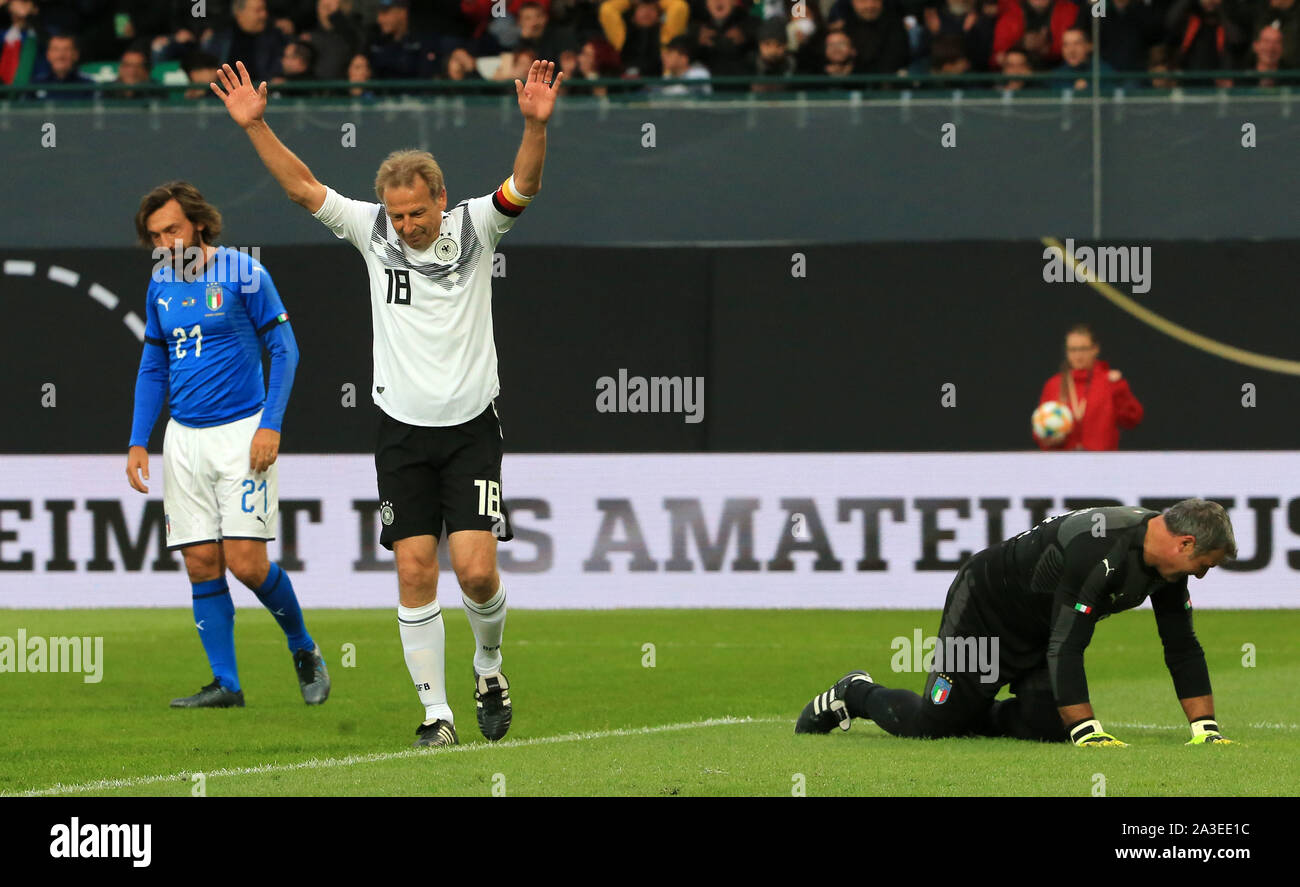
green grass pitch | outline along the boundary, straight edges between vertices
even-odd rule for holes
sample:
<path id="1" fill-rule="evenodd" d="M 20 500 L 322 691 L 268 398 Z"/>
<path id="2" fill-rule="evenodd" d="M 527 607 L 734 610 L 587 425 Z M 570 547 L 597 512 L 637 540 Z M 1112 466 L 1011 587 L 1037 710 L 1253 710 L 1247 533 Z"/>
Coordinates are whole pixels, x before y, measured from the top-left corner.
<path id="1" fill-rule="evenodd" d="M 392 610 L 308 611 L 308 625 L 326 655 L 334 683 L 330 701 L 317 709 L 303 705 L 282 634 L 267 613 L 245 608 L 238 613 L 236 637 L 246 709 L 171 711 L 166 702 L 211 680 L 188 610 L 0 611 L 0 636 L 103 636 L 103 680 L 91 685 L 78 674 L 0 674 L 0 794 L 190 795 L 201 772 L 207 795 L 790 795 L 800 788 L 808 795 L 1090 795 L 1103 773 L 1106 795 L 1294 795 L 1300 787 L 1300 734 L 1296 687 L 1300 685 L 1300 610 L 1197 612 L 1197 630 L 1210 664 L 1220 722 L 1235 745 L 1185 748 L 1188 731 L 1169 679 L 1150 612 L 1123 613 L 1101 623 L 1086 657 L 1092 699 L 1103 724 L 1132 747 L 1087 750 L 1002 739 L 907 740 L 891 737 L 867 721 L 830 736 L 793 736 L 793 721 L 805 702 L 851 668 L 866 668 L 883 684 L 921 689 L 923 674 L 890 672 L 891 638 L 936 631 L 938 612 L 714 610 L 511 611 L 503 650 L 517 712 L 507 741 L 490 745 L 477 733 L 472 696 L 472 636 L 459 609 L 445 611 L 450 695 L 463 745 L 450 750 L 409 749 L 422 712 L 406 673 Z M 1255 645 L 1256 666 L 1243 666 L 1244 644 Z M 356 650 L 353 668 L 341 663 L 345 643 Z"/>

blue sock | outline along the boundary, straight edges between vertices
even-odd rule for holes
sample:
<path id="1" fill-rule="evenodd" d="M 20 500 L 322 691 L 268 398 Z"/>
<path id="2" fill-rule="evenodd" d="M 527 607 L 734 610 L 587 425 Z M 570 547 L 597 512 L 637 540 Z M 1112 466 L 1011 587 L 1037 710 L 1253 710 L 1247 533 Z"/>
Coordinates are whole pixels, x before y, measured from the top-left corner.
<path id="1" fill-rule="evenodd" d="M 287 636 L 289 649 L 292 653 L 302 649 L 314 649 L 315 643 L 306 630 L 302 613 L 289 576 L 276 563 L 272 562 L 266 579 L 260 587 L 253 590 L 259 599 L 272 614 Z"/>
<path id="2" fill-rule="evenodd" d="M 237 672 L 234 639 L 234 621 L 235 611 L 225 577 L 192 584 L 192 602 L 194 621 L 214 675 L 227 690 L 240 691 L 240 685 Z"/>

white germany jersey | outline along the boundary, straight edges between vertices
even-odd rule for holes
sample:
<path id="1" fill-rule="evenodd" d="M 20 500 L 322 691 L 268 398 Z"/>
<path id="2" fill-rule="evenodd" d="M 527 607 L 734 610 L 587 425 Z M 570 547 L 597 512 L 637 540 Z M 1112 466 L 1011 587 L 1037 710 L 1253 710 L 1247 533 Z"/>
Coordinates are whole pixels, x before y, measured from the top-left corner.
<path id="1" fill-rule="evenodd" d="M 491 309 L 491 274 L 495 247 L 531 198 L 521 197 L 508 179 L 496 193 L 463 201 L 443 214 L 440 233 L 426 250 L 418 252 L 407 247 L 395 233 L 381 204 L 345 198 L 331 188 L 315 217 L 361 252 L 368 267 L 373 326 L 373 401 L 392 418 L 411 425 L 451 427 L 478 417 L 500 390 Z"/>

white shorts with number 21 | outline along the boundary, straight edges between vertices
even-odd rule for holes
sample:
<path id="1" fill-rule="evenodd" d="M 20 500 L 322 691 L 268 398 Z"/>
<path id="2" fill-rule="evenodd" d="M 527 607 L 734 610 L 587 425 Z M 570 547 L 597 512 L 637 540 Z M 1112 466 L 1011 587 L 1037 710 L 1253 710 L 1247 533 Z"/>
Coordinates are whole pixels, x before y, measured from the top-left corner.
<path id="1" fill-rule="evenodd" d="M 166 427 L 163 447 L 165 523 L 168 550 L 200 543 L 242 538 L 268 541 L 275 538 L 278 515 L 278 465 L 274 464 L 265 472 L 253 472 L 250 467 L 250 446 L 262 415 L 260 411 L 248 417 L 218 426 L 191 428 L 170 419 Z"/>

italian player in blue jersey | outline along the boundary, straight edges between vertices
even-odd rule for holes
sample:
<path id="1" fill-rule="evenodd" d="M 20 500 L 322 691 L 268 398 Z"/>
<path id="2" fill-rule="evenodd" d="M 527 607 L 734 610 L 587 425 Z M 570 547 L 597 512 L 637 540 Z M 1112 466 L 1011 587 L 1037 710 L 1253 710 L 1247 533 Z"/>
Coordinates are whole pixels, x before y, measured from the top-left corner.
<path id="1" fill-rule="evenodd" d="M 267 557 L 267 542 L 274 538 L 278 511 L 277 460 L 281 425 L 298 359 L 298 349 L 282 301 L 266 269 L 247 253 L 215 245 L 221 233 L 221 215 L 192 184 L 170 181 L 144 196 L 135 220 L 140 242 L 154 247 L 157 261 L 147 293 L 145 341 L 137 381 L 126 474 L 133 489 L 148 493 L 148 442 L 165 400 L 171 410 L 163 445 L 165 523 L 168 549 L 182 551 L 191 586 L 194 620 L 214 678 L 195 695 L 171 700 L 172 708 L 244 706 L 234 647 L 234 607 L 225 576 L 227 568 L 259 598 L 285 632 L 303 698 L 310 705 L 326 701 L 331 683 L 319 648 L 307 630 L 289 575 Z M 262 347 L 271 354 L 269 388 L 263 379 Z"/>

